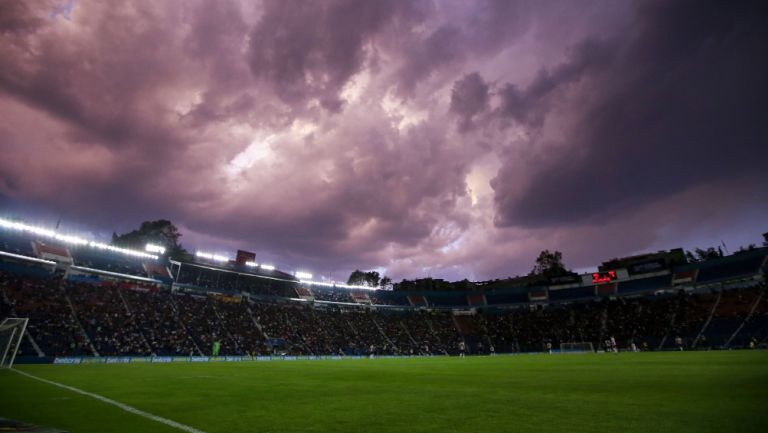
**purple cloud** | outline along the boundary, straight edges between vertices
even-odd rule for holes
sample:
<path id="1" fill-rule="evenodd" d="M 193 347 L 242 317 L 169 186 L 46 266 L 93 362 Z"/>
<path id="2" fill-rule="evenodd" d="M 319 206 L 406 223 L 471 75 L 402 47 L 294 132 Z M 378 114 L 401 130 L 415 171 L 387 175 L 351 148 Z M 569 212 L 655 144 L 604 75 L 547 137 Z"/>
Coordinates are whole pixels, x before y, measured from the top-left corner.
<path id="1" fill-rule="evenodd" d="M 231 1 L 174 3 L 140 1 L 117 5 L 79 0 L 69 20 L 48 18 L 57 2 L 0 2 L 0 196 L 5 214 L 43 208 L 104 232 L 127 230 L 146 219 L 169 218 L 185 229 L 185 245 L 205 249 L 250 249 L 276 263 L 340 277 L 354 268 L 379 268 L 394 277 L 487 278 L 525 273 L 540 249 L 562 249 L 569 266 L 586 267 L 604 258 L 650 249 L 703 245 L 717 233 L 740 242 L 764 232 L 766 132 L 760 105 L 766 94 L 765 9 L 760 3 L 673 2 L 596 0 L 576 3 L 528 1 L 270 1 L 259 3 Z"/>

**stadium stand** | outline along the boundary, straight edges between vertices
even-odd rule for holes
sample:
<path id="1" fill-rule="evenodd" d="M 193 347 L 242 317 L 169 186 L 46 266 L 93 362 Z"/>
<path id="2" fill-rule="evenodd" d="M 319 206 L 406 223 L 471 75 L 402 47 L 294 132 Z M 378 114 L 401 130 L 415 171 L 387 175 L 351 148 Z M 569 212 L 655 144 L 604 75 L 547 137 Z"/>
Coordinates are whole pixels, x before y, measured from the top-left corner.
<path id="1" fill-rule="evenodd" d="M 315 296 L 315 299 L 324 301 L 349 303 L 354 302 L 350 294 L 349 290 L 340 289 L 336 288 L 319 286 L 312 289 Z"/>
<path id="2" fill-rule="evenodd" d="M 595 297 L 595 291 L 594 286 L 585 286 L 581 287 L 556 290 L 549 290 L 549 299 L 552 301 L 558 301 L 580 299 L 587 299 Z"/>
<path id="3" fill-rule="evenodd" d="M 670 275 L 665 275 L 656 277 L 635 279 L 618 283 L 618 292 L 622 294 L 637 292 L 646 292 L 668 288 L 670 285 Z"/>
<path id="4" fill-rule="evenodd" d="M 231 266 L 211 266 L 199 263 L 175 263 L 171 273 L 164 261 L 149 263 L 139 258 L 79 246 L 66 249 L 76 263 L 102 270 L 98 272 L 35 259 L 35 240 L 3 231 L 0 243 L 5 255 L 0 254 L 0 315 L 30 317 L 28 337 L 22 342 L 21 357 L 90 356 L 330 355 L 426 355 L 457 354 L 460 340 L 475 354 L 495 353 L 540 351 L 566 343 L 589 342 L 597 349 L 606 349 L 605 341 L 613 337 L 623 351 L 634 346 L 646 350 L 750 348 L 768 346 L 768 303 L 764 271 L 768 248 L 762 248 L 700 263 L 678 265 L 666 270 L 638 273 L 596 287 L 587 276 L 557 286 L 509 287 L 497 283 L 492 290 L 469 285 L 467 289 L 448 291 L 404 291 L 364 290 L 301 284 L 287 274 L 250 272 Z M 47 249 L 49 256 L 65 256 L 65 252 L 55 246 Z"/>
<path id="5" fill-rule="evenodd" d="M 697 279 L 698 284 L 733 279 L 737 277 L 756 275 L 765 260 L 765 252 L 761 249 L 757 249 L 753 251 L 747 251 L 739 253 L 716 260 L 705 262 L 701 264 Z"/>

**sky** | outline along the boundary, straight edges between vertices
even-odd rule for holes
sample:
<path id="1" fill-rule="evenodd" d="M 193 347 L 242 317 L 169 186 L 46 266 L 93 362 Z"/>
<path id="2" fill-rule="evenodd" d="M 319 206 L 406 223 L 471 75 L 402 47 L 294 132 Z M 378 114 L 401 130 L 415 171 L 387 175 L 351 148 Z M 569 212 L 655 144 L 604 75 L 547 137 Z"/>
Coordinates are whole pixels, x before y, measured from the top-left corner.
<path id="1" fill-rule="evenodd" d="M 768 3 L 763 1 L 657 0 L 474 0 L 160 1 L 0 0 L 0 213 L 50 225 L 61 218 L 63 228 L 87 230 L 99 236 L 128 231 L 146 220 L 167 218 L 180 227 L 187 249 L 232 253 L 238 248 L 257 252 L 257 260 L 342 280 L 354 269 L 375 269 L 395 279 L 425 277 L 482 280 L 527 274 L 541 249 L 560 250 L 569 269 L 591 269 L 605 259 L 664 249 L 759 244 L 768 228 Z"/>

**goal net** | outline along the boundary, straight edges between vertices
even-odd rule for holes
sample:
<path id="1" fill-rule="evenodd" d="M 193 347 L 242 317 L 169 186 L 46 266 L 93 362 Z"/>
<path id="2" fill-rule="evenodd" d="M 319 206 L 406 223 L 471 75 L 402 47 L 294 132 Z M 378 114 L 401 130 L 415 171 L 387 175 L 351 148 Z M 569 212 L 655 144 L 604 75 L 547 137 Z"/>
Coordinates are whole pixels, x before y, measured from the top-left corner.
<path id="1" fill-rule="evenodd" d="M 11 368 L 20 346 L 29 319 L 25 318 L 5 318 L 0 325 L 0 368 Z"/>
<path id="2" fill-rule="evenodd" d="M 595 351 L 591 342 L 575 342 L 573 343 L 560 343 L 560 349 L 561 353 L 590 353 Z"/>

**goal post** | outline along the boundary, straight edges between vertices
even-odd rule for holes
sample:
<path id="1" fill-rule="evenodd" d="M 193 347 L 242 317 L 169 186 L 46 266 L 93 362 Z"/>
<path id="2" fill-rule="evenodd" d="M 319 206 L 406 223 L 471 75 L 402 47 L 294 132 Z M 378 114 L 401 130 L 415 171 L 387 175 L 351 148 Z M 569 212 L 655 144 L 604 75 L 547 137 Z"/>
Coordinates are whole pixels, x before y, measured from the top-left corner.
<path id="1" fill-rule="evenodd" d="M 0 324 L 0 369 L 7 368 L 11 368 L 13 364 L 18 351 L 29 320 L 28 318 L 5 318 Z"/>
<path id="2" fill-rule="evenodd" d="M 574 342 L 570 343 L 560 343 L 560 353 L 594 353 L 594 349 L 591 342 Z"/>

